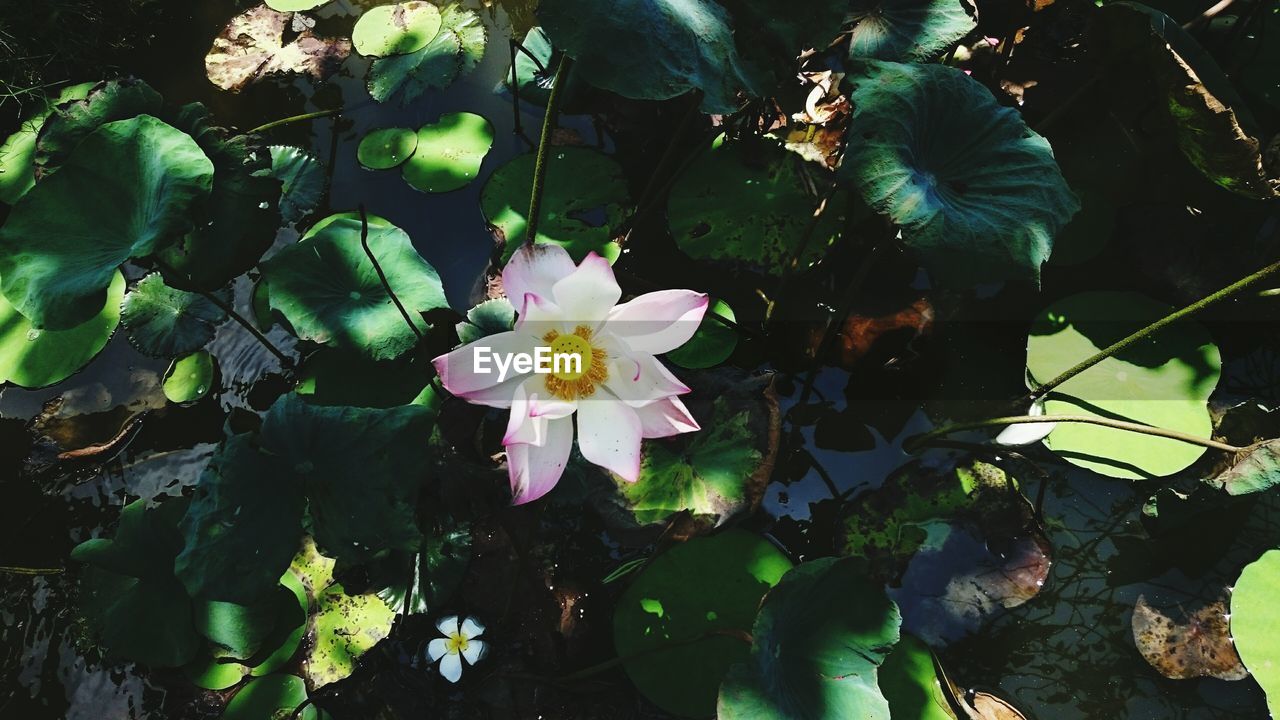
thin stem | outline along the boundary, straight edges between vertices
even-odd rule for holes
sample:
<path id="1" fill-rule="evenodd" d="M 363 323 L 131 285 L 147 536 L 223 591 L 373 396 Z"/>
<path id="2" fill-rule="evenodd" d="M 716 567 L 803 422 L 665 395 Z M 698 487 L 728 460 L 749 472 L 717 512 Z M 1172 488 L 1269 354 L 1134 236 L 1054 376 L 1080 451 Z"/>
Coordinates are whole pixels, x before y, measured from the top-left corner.
<path id="1" fill-rule="evenodd" d="M 662 155 L 654 169 L 636 205 L 638 214 L 639 209 L 648 206 L 660 185 L 659 180 L 667 175 L 668 169 L 675 157 L 675 151 L 690 126 L 698 115 L 702 99 L 702 91 L 693 91 L 689 96 L 689 105 L 673 133 Z M 636 215 L 633 215 L 623 229 L 623 235 L 633 226 Z"/>
<path id="2" fill-rule="evenodd" d="M 260 133 L 288 124 L 336 115 L 342 112 L 342 108 L 324 110 L 292 116 L 270 122 L 249 130 L 247 134 L 255 134 Z"/>
<path id="3" fill-rule="evenodd" d="M 247 331 L 280 361 L 282 366 L 287 369 L 293 367 L 294 361 L 286 355 L 263 334 L 229 304 L 217 297 L 215 293 L 200 291 L 199 294 L 208 299 L 220 308 Z"/>
<path id="4" fill-rule="evenodd" d="M 1033 402 L 1049 393 L 1067 381 L 1104 360 L 1128 349 L 1169 325 L 1198 313 L 1217 303 L 1237 295 L 1259 284 L 1271 276 L 1280 272 L 1279 261 L 1219 290 L 1194 303 L 1174 312 L 1100 351 L 1093 356 L 1075 365 L 1054 378 L 1040 385 L 1029 394 L 1028 399 Z"/>
<path id="5" fill-rule="evenodd" d="M 557 124 L 563 89 L 568 74 L 572 67 L 572 59 L 566 54 L 559 63 L 551 93 L 548 100 L 536 156 L 536 161 L 527 224 L 525 243 L 530 246 L 534 245 L 539 224 L 547 170 L 547 160 L 550 150 L 552 133 Z"/>
<path id="6" fill-rule="evenodd" d="M 51 568 L 33 567 L 11 566 L 0 566 L 0 573 L 4 573 L 20 575 L 34 576 L 54 574 L 60 574 L 66 571 L 64 568 Z"/>
<path id="7" fill-rule="evenodd" d="M 1250 449 L 1195 436 L 1190 434 L 1143 424 L 1089 415 L 1022 415 L 999 417 L 950 425 L 907 438 L 903 444 L 903 451 L 913 454 L 937 439 L 953 433 L 1019 424 L 1050 423 L 1077 423 L 1097 425 L 1130 432 L 1165 438 L 1203 447 L 1236 453 Z"/>
<path id="8" fill-rule="evenodd" d="M 361 221 L 361 242 L 363 250 L 375 269 L 381 283 L 384 288 L 420 343 L 425 340 L 424 335 L 414 322 L 411 316 L 391 287 L 388 279 L 371 249 L 368 242 L 368 223 L 367 214 L 364 204 L 359 204 L 359 210 Z"/>

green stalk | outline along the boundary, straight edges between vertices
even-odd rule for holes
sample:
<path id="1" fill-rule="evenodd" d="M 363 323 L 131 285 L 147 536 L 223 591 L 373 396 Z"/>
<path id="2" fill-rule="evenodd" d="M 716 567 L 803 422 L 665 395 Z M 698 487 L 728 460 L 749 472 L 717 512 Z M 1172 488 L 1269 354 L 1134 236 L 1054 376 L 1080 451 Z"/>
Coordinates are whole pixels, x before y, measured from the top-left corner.
<path id="1" fill-rule="evenodd" d="M 950 425 L 907 438 L 903 444 L 903 450 L 909 453 L 915 453 L 935 440 L 954 433 L 987 428 L 1032 423 L 1079 423 L 1097 425 L 1135 433 L 1166 438 L 1204 447 L 1233 453 L 1247 451 L 1249 447 L 1240 447 L 1181 432 L 1133 422 L 1124 421 L 1089 415 L 1023 415 L 999 417 Z"/>
<path id="2" fill-rule="evenodd" d="M 537 153 L 527 224 L 525 243 L 530 246 L 534 244 L 539 224 L 547 170 L 547 160 L 551 145 L 551 135 L 557 124 L 563 87 L 572 65 L 572 59 L 565 54 L 559 63 L 550 96 L 547 103 Z"/>
<path id="3" fill-rule="evenodd" d="M 256 134 L 270 130 L 283 125 L 309 120 L 337 115 L 342 112 L 342 108 L 307 113 L 288 117 L 267 123 L 249 130 L 246 134 Z"/>

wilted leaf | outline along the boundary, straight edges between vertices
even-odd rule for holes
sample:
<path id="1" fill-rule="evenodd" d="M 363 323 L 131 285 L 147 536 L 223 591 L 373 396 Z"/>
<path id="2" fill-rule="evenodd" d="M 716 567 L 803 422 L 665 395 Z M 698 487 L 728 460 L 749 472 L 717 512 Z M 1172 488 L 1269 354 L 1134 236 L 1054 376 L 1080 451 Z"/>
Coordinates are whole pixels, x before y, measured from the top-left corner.
<path id="1" fill-rule="evenodd" d="M 291 42 L 284 43 L 284 33 L 293 15 L 276 11 L 266 6 L 257 6 L 233 18 L 215 41 L 205 60 L 208 79 L 223 90 L 238 92 L 250 84 L 272 74 L 304 74 L 321 81 L 338 68 L 351 51 L 351 42 L 345 39 L 319 38 L 309 29 L 302 30 Z"/>
<path id="2" fill-rule="evenodd" d="M 1200 677 L 1214 677 L 1225 680 L 1240 680 L 1248 675 L 1237 654 L 1228 630 L 1227 604 L 1225 599 L 1219 599 L 1190 613 L 1183 611 L 1185 621 L 1177 622 L 1162 610 L 1154 608 L 1140 595 L 1135 605 L 1132 618 L 1133 637 L 1138 649 L 1149 664 L 1167 678 L 1186 679 Z"/>
<path id="3" fill-rule="evenodd" d="M 1233 495 L 1241 495 L 1263 491 L 1280 484 L 1280 438 L 1261 443 L 1242 454 L 1231 467 L 1213 478 L 1205 480 L 1209 485 L 1222 489 Z"/>

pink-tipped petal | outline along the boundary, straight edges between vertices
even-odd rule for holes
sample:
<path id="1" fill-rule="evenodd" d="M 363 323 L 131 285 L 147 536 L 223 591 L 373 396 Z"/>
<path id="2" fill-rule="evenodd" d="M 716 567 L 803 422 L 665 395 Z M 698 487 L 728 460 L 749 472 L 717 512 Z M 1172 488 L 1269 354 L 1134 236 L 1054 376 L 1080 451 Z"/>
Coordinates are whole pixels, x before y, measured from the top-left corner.
<path id="1" fill-rule="evenodd" d="M 635 409 L 641 423 L 643 438 L 662 438 L 700 430 L 700 426 L 679 398 L 672 397 Z"/>
<path id="2" fill-rule="evenodd" d="M 549 298 L 530 294 L 525 297 L 524 309 L 519 316 L 515 325 L 515 330 L 534 338 L 535 345 L 546 345 L 543 339 L 551 330 L 558 334 L 571 333 L 574 325 L 564 322 L 564 312 Z"/>
<path id="3" fill-rule="evenodd" d="M 548 421 L 543 444 L 539 446 L 528 444 L 514 444 L 506 446 L 510 481 L 513 495 L 513 504 L 520 505 L 540 498 L 552 489 L 558 481 L 566 465 L 572 448 L 573 434 L 573 420 L 566 417 Z"/>
<path id="4" fill-rule="evenodd" d="M 690 389 L 677 378 L 656 358 L 651 354 L 635 352 L 615 359 L 611 363 L 609 375 L 604 384 L 607 389 L 622 401 L 634 407 L 642 406 L 670 396 L 688 393 Z"/>
<path id="5" fill-rule="evenodd" d="M 517 388 L 513 398 L 506 433 L 502 441 L 502 445 L 520 444 L 543 445 L 547 422 L 546 418 L 534 416 L 532 410 L 536 399 L 531 399 L 527 389 L 536 379 L 528 379 Z"/>
<path id="6" fill-rule="evenodd" d="M 554 244 L 537 244 L 532 246 L 525 245 L 516 251 L 504 268 L 502 275 L 504 290 L 519 314 L 523 314 L 527 296 L 532 295 L 552 300 L 552 289 L 555 283 L 573 273 L 576 268 L 566 249 Z"/>
<path id="7" fill-rule="evenodd" d="M 569 325 L 586 325 L 593 329 L 605 318 L 621 296 L 621 292 L 607 259 L 591 252 L 572 274 L 556 283 L 553 288 L 554 299 L 562 313 L 561 318 Z"/>
<path id="8" fill-rule="evenodd" d="M 687 342 L 697 330 L 707 309 L 709 300 L 707 294 L 675 289 L 649 293 L 617 306 L 610 312 L 604 330 L 623 339 L 634 351 L 655 354 L 666 353 L 679 347 Z"/>
<path id="9" fill-rule="evenodd" d="M 502 377 L 498 371 L 497 358 L 510 356 L 520 353 L 532 353 L 537 341 L 531 336 L 515 331 L 508 331 L 487 337 L 434 359 L 433 364 L 445 388 L 452 394 L 477 404 L 500 408 L 509 408 L 516 389 L 529 374 L 520 375 L 509 368 L 506 376 Z"/>
<path id="10" fill-rule="evenodd" d="M 625 404 L 598 394 L 580 403 L 578 415 L 578 441 L 581 452 L 587 460 L 608 470 L 632 483 L 638 479 L 640 466 L 641 422 L 635 410 Z"/>

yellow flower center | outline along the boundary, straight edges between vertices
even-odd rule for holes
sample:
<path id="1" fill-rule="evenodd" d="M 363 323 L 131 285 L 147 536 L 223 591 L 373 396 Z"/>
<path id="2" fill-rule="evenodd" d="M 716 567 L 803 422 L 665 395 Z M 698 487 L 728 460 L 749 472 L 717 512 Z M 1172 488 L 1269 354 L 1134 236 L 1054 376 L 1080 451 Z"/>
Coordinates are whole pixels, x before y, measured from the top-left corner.
<path id="1" fill-rule="evenodd" d="M 608 355 L 606 351 L 591 344 L 592 332 L 587 326 L 578 325 L 571 334 L 561 334 L 553 329 L 542 338 L 550 347 L 552 355 L 552 371 L 546 378 L 547 389 L 554 396 L 563 400 L 573 400 L 580 397 L 589 397 L 595 393 L 597 384 L 603 383 L 608 377 L 607 359 Z M 566 363 L 562 356 L 558 364 L 555 357 L 568 355 L 579 358 L 577 363 Z"/>
<path id="2" fill-rule="evenodd" d="M 450 654 L 457 654 L 466 650 L 469 644 L 469 640 L 461 634 L 452 634 L 448 637 L 447 644 L 447 652 Z"/>

